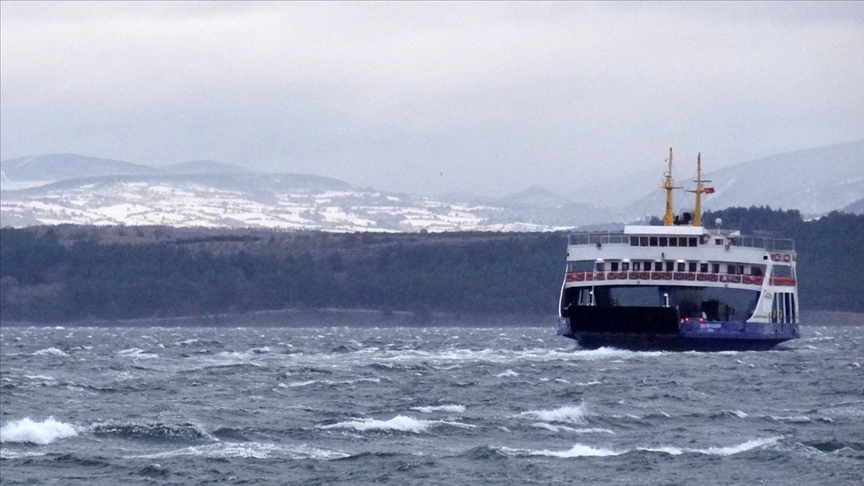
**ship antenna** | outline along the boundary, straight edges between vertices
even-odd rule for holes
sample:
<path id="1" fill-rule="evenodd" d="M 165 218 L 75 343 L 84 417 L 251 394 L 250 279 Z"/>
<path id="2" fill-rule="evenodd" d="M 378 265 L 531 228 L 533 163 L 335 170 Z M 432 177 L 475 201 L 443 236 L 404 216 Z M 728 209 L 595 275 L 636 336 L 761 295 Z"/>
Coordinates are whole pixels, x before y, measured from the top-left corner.
<path id="1" fill-rule="evenodd" d="M 703 182 L 711 182 L 707 180 L 702 180 L 701 173 L 701 152 L 697 156 L 697 169 L 696 190 L 688 190 L 687 192 L 695 193 L 695 211 L 693 226 L 702 226 L 701 194 L 709 194 L 714 192 L 713 188 L 705 188 Z"/>
<path id="2" fill-rule="evenodd" d="M 681 187 L 675 187 L 673 184 L 672 170 L 673 154 L 671 146 L 669 152 L 668 167 L 663 185 L 661 186 L 666 192 L 666 208 L 663 222 L 665 226 L 674 226 L 673 198 L 672 191 Z"/>

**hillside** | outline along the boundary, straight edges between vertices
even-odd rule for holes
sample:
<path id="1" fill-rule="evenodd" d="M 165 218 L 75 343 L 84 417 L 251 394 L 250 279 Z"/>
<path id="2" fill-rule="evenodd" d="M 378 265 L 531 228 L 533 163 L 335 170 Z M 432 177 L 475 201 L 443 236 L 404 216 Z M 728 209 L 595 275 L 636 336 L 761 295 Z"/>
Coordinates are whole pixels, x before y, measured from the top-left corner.
<path id="1" fill-rule="evenodd" d="M 640 221 L 663 214 L 664 193 L 643 179 L 632 184 L 635 174 L 621 176 L 619 182 L 628 184 L 625 189 L 615 190 L 621 184 L 603 184 L 608 198 L 592 198 L 590 192 L 574 191 L 569 197 L 535 187 L 494 198 L 480 198 L 467 194 L 452 194 L 439 198 L 361 188 L 342 180 L 307 174 L 262 174 L 217 161 L 202 160 L 155 168 L 126 162 L 67 154 L 57 154 L 7 160 L 0 163 L 0 227 L 21 227 L 46 224 L 115 225 L 170 225 L 180 227 L 240 228 L 271 228 L 297 230 L 405 232 L 432 231 L 552 231 Z M 855 204 L 864 197 L 864 140 L 777 155 L 710 172 L 710 156 L 703 157 L 710 184 L 716 191 L 703 200 L 703 210 L 717 210 L 729 207 L 765 206 L 799 210 L 807 219 L 835 211 L 861 211 Z M 600 205 L 595 201 L 608 199 L 614 193 L 637 200 L 621 209 Z M 676 165 L 676 183 L 688 187 L 694 167 Z M 693 206 L 693 195 L 679 190 L 675 202 L 678 211 Z M 575 188 L 589 181 L 573 180 Z"/>
<path id="2" fill-rule="evenodd" d="M 527 233 L 457 232 L 418 234 L 295 232 L 157 227 L 93 227 L 59 226 L 0 230 L 0 316 L 5 322 L 22 320 L 52 322 L 94 319 L 120 319 L 191 316 L 278 309 L 373 309 L 390 312 L 403 311 L 422 315 L 434 312 L 487 315 L 547 315 L 553 320 L 566 256 L 566 233 Z M 864 312 L 864 216 L 834 213 L 814 221 L 803 221 L 797 212 L 782 212 L 759 208 L 737 208 L 711 214 L 745 228 L 758 227 L 796 240 L 801 310 Z M 843 265 L 837 265 L 837 255 L 843 255 Z"/>

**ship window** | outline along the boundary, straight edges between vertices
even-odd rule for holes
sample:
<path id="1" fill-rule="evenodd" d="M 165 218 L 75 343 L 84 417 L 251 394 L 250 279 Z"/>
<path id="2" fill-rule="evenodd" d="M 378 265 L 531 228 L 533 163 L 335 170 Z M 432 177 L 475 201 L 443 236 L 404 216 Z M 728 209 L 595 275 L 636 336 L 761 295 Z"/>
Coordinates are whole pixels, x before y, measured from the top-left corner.
<path id="1" fill-rule="evenodd" d="M 695 262 L 689 262 L 688 267 L 688 271 L 691 272 L 696 272 L 697 268 L 697 263 Z"/>
<path id="2" fill-rule="evenodd" d="M 650 237 L 649 239 L 650 243 L 649 246 L 658 246 L 658 238 L 656 237 Z"/>
<path id="3" fill-rule="evenodd" d="M 569 272 L 590 272 L 593 266 L 594 262 L 586 260 L 581 260 L 579 261 L 572 261 L 568 262 L 567 266 Z"/>
<path id="4" fill-rule="evenodd" d="M 630 241 L 630 245 L 633 246 L 639 246 L 639 237 L 633 236 L 631 236 Z"/>
<path id="5" fill-rule="evenodd" d="M 618 262 L 611 262 L 610 265 L 610 270 L 613 271 L 618 271 Z"/>
<path id="6" fill-rule="evenodd" d="M 744 266 L 742 265 L 737 265 L 736 268 L 736 273 L 739 274 L 744 274 Z"/>
<path id="7" fill-rule="evenodd" d="M 621 266 L 621 270 L 624 271 L 628 271 L 629 269 L 630 263 L 628 262 L 622 262 Z"/>
<path id="8" fill-rule="evenodd" d="M 668 240 L 667 237 L 660 237 L 659 240 L 659 245 L 660 247 L 664 247 L 668 246 L 667 241 Z"/>
<path id="9" fill-rule="evenodd" d="M 654 271 L 656 271 L 658 272 L 663 270 L 663 262 L 655 262 L 654 267 Z"/>
<path id="10" fill-rule="evenodd" d="M 720 273 L 720 265 L 715 263 L 716 264 L 712 264 L 712 273 Z"/>
<path id="11" fill-rule="evenodd" d="M 696 247 L 698 241 L 696 237 L 692 237 L 688 239 L 689 247 Z"/>
<path id="12" fill-rule="evenodd" d="M 635 271 L 639 271 L 641 268 L 640 262 L 633 262 L 633 270 Z"/>
<path id="13" fill-rule="evenodd" d="M 674 247 L 678 246 L 678 238 L 676 237 L 670 237 L 669 240 L 669 245 L 670 247 Z"/>
<path id="14" fill-rule="evenodd" d="M 640 246 L 649 246 L 649 239 L 647 236 L 644 236 L 640 237 Z"/>
<path id="15" fill-rule="evenodd" d="M 679 262 L 677 266 L 677 271 L 680 272 L 684 272 L 686 267 L 686 266 L 685 262 Z"/>
<path id="16" fill-rule="evenodd" d="M 669 272 L 674 271 L 674 263 L 676 262 L 668 261 L 666 263 L 666 271 Z"/>
<path id="17" fill-rule="evenodd" d="M 604 271 L 604 263 L 602 262 L 596 262 L 595 272 L 596 271 L 600 272 Z"/>
<path id="18" fill-rule="evenodd" d="M 699 271 L 703 273 L 707 273 L 708 271 L 708 264 L 706 263 L 702 263 L 701 262 Z"/>
<path id="19" fill-rule="evenodd" d="M 772 268 L 772 272 L 771 277 L 782 277 L 786 278 L 793 277 L 791 266 L 779 265 L 774 265 Z"/>
<path id="20" fill-rule="evenodd" d="M 735 274 L 735 266 L 730 264 L 731 265 L 727 265 L 727 273 L 731 275 Z"/>
<path id="21" fill-rule="evenodd" d="M 715 239 L 715 245 L 723 245 L 723 240 L 722 238 L 719 238 Z"/>
<path id="22" fill-rule="evenodd" d="M 688 238 L 684 237 L 681 237 L 677 240 L 679 240 L 679 246 L 683 247 L 687 247 L 688 245 Z"/>

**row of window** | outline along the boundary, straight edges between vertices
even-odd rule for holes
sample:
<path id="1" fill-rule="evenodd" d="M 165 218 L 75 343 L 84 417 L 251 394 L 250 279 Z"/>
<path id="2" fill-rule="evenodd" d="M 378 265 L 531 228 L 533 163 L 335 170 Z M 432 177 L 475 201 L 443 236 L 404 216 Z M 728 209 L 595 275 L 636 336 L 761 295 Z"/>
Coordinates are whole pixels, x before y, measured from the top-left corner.
<path id="1" fill-rule="evenodd" d="M 764 275 L 764 267 L 755 265 L 709 263 L 674 261 L 611 261 L 607 262 L 595 262 L 593 270 L 598 272 L 613 271 L 651 271 L 682 272 L 721 273 L 721 268 L 726 274 L 735 275 L 749 275 L 760 276 Z M 567 271 L 591 271 L 590 267 L 585 265 L 591 262 L 569 262 Z"/>
<path id="2" fill-rule="evenodd" d="M 630 246 L 673 247 L 696 247 L 699 243 L 699 238 L 695 237 L 680 237 L 658 236 L 630 236 Z M 703 245 L 706 242 L 703 236 Z M 720 244 L 722 244 L 722 238 Z"/>

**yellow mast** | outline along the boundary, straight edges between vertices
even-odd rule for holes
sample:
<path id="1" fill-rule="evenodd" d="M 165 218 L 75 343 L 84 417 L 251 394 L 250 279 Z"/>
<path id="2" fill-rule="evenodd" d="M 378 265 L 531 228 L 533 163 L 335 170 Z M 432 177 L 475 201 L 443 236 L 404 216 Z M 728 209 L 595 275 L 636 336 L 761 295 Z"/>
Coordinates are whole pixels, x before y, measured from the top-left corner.
<path id="1" fill-rule="evenodd" d="M 673 197 L 672 190 L 680 188 L 673 185 L 672 170 L 673 155 L 671 146 L 669 150 L 668 167 L 667 171 L 665 174 L 665 179 L 661 188 L 665 189 L 666 193 L 666 208 L 663 223 L 664 221 L 664 226 L 673 226 L 674 224 Z"/>
<path id="2" fill-rule="evenodd" d="M 701 180 L 701 152 L 697 156 L 697 171 L 696 190 L 688 190 L 687 192 L 695 193 L 696 198 L 695 203 L 695 211 L 693 223 L 694 226 L 702 226 L 701 215 L 702 217 L 701 204 L 701 195 L 709 192 L 703 185 L 704 182 L 711 182 Z"/>

